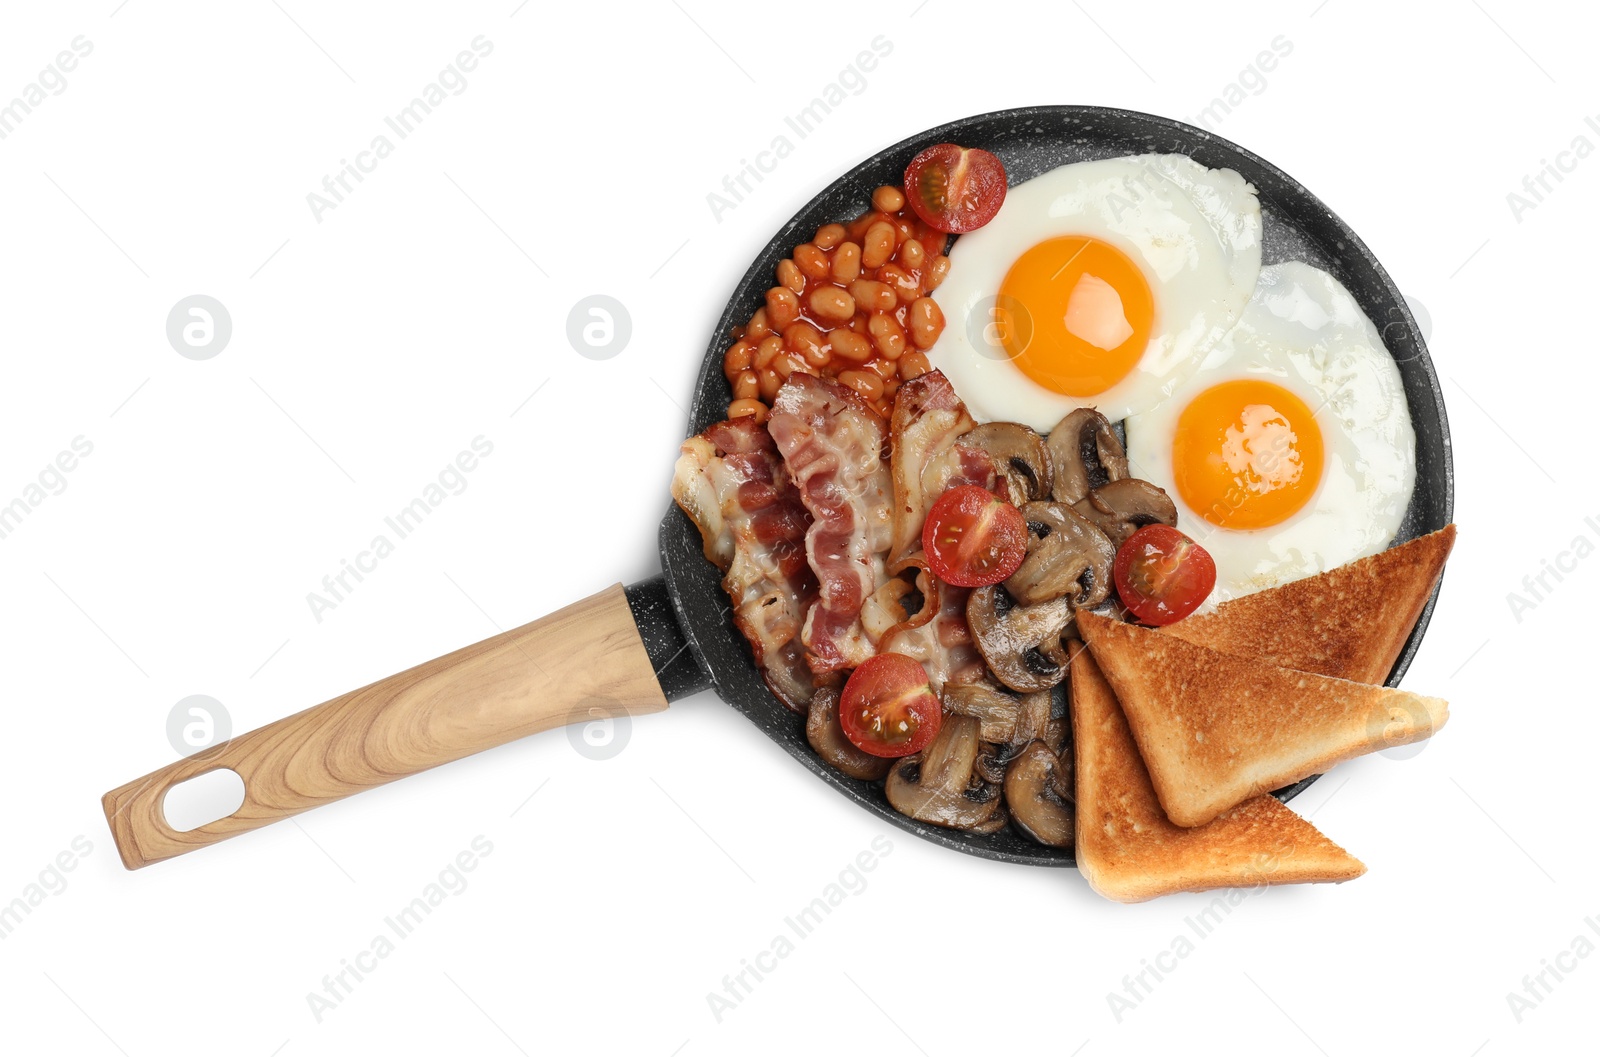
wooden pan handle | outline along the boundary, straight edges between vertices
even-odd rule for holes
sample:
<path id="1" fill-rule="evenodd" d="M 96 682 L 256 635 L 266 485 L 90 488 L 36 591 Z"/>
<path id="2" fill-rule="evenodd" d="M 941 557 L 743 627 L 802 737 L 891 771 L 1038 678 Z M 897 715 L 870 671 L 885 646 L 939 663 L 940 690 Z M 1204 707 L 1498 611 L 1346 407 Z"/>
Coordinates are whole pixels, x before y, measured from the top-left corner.
<path id="1" fill-rule="evenodd" d="M 668 707 L 620 584 L 548 616 L 358 689 L 155 771 L 104 795 L 103 807 L 125 867 L 137 869 L 298 814 L 306 810 L 552 727 L 595 718 L 592 709 L 641 715 Z M 221 767 L 238 772 L 246 786 L 243 804 L 234 814 L 182 833 L 164 818 L 163 799 L 172 786 Z"/>

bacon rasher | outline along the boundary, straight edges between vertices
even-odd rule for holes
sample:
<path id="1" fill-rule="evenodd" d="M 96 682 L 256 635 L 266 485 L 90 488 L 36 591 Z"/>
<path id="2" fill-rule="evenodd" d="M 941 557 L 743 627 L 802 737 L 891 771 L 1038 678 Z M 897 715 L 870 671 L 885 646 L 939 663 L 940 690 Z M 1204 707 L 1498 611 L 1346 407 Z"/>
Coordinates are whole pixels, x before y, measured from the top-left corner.
<path id="1" fill-rule="evenodd" d="M 814 689 L 800 634 L 805 615 L 817 597 L 817 584 L 806 558 L 805 538 L 811 523 L 767 430 L 748 416 L 715 424 L 684 443 L 671 485 L 674 499 L 701 531 L 706 557 L 724 571 L 723 586 L 732 601 L 735 624 L 748 640 L 769 688 L 786 706 L 804 712 Z"/>
<path id="2" fill-rule="evenodd" d="M 882 418 L 851 390 L 835 382 L 796 371 L 776 394 L 768 427 L 802 502 L 813 517 L 806 539 L 806 555 L 819 583 L 819 597 L 806 619 L 802 636 L 811 670 L 819 675 L 857 667 L 878 652 L 860 619 L 864 601 L 886 582 L 885 562 L 891 543 L 891 479 L 885 459 L 886 432 Z"/>
<path id="3" fill-rule="evenodd" d="M 983 451 L 955 445 L 958 438 L 975 427 L 974 420 L 942 372 L 936 370 L 906 381 L 896 393 L 891 425 L 892 446 L 891 467 L 894 495 L 892 561 L 899 561 L 921 549 L 921 533 L 930 506 L 949 488 L 968 483 L 991 487 L 995 477 L 991 461 Z"/>

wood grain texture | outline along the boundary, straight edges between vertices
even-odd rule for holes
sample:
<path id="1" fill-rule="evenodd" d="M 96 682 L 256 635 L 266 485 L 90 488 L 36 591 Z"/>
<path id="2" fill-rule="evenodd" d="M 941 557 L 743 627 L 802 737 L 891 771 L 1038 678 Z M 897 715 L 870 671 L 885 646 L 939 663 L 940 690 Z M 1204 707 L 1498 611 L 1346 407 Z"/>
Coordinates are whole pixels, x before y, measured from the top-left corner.
<path id="1" fill-rule="evenodd" d="M 417 666 L 215 746 L 105 794 L 102 804 L 124 865 L 131 870 L 206 846 L 347 796 L 557 726 L 621 713 L 639 715 L 667 708 L 620 583 L 546 617 Z M 163 800 L 170 787 L 218 768 L 231 768 L 245 780 L 245 801 L 234 814 L 186 832 L 174 830 L 164 818 Z"/>

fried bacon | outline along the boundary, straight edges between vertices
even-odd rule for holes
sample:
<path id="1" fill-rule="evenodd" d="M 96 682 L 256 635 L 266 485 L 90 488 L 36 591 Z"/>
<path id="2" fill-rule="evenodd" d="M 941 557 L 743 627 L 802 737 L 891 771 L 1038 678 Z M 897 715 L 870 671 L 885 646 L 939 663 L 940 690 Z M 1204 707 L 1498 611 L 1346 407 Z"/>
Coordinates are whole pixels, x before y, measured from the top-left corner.
<path id="1" fill-rule="evenodd" d="M 886 632 L 879 642 L 879 651 L 903 654 L 922 663 L 928 675 L 931 688 L 938 695 L 946 683 L 970 683 L 982 680 L 986 672 L 984 661 L 973 640 L 966 615 L 969 589 L 944 584 L 927 570 L 924 555 L 920 552 L 891 566 L 902 573 L 917 569 L 915 585 L 924 600 L 920 611 Z"/>
<path id="2" fill-rule="evenodd" d="M 892 560 L 898 561 L 921 549 L 921 533 L 929 508 L 946 489 L 967 483 L 991 487 L 994 480 L 993 467 L 985 453 L 956 445 L 957 439 L 975 427 L 973 419 L 942 372 L 935 370 L 904 383 L 896 394 L 891 426 L 892 445 L 891 466 L 894 495 Z"/>
<path id="3" fill-rule="evenodd" d="M 798 493 L 813 520 L 806 537 L 806 555 L 819 583 L 819 596 L 806 618 L 802 634 L 811 670 L 819 675 L 856 667 L 878 652 L 860 617 L 864 601 L 887 582 L 885 563 L 891 543 L 890 505 L 891 479 L 884 457 L 886 434 L 883 421 L 856 393 L 834 382 L 796 372 L 777 393 L 768 427 Z"/>
<path id="4" fill-rule="evenodd" d="M 748 416 L 718 423 L 684 443 L 673 474 L 672 495 L 701 532 L 706 557 L 726 573 L 722 583 L 732 603 L 735 624 L 751 644 L 755 659 L 773 693 L 788 707 L 804 712 L 814 690 L 800 635 L 805 614 L 817 597 L 817 583 L 807 562 L 804 541 L 812 521 L 793 486 L 768 431 Z"/>

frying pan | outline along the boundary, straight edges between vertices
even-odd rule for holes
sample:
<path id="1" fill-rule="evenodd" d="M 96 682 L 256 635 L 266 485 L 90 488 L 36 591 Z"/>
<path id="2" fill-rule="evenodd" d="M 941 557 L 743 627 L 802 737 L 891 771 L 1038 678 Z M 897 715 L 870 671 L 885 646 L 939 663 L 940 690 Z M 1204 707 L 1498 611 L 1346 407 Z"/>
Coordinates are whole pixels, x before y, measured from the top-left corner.
<path id="1" fill-rule="evenodd" d="M 131 870 L 196 849 L 371 787 L 549 728 L 604 716 L 659 711 L 676 699 L 711 688 L 817 776 L 889 823 L 948 848 L 1006 862 L 1059 867 L 1074 865 L 1071 851 L 1042 847 L 1007 829 L 986 837 L 944 829 L 900 815 L 888 804 L 879 786 L 842 776 L 816 757 L 805 738 L 804 720 L 771 696 L 734 625 L 717 569 L 704 557 L 699 532 L 681 512 L 670 506 L 658 531 L 663 575 L 625 588 L 619 584 L 557 612 L 308 709 L 153 772 L 106 794 L 102 803 L 123 862 Z M 1303 260 L 1337 275 L 1380 329 L 1402 377 L 1416 436 L 1417 482 L 1396 543 L 1442 528 L 1453 518 L 1453 468 L 1443 394 L 1421 335 L 1402 295 L 1360 238 L 1304 186 L 1261 158 L 1203 129 L 1148 114 L 1096 107 L 1052 106 L 1001 111 L 967 118 L 914 135 L 855 166 L 815 197 L 780 230 L 746 272 L 709 337 L 685 434 L 695 434 L 722 418 L 731 395 L 720 366 L 731 329 L 761 305 L 777 264 L 824 223 L 851 219 L 864 209 L 874 187 L 899 183 L 908 161 L 923 148 L 946 141 L 984 148 L 1001 157 L 1012 185 L 1066 163 L 1144 153 L 1182 153 L 1211 168 L 1233 168 L 1258 188 L 1263 219 L 1263 263 Z M 187 831 L 176 831 L 163 816 L 163 798 L 171 787 L 220 767 L 237 771 L 246 785 L 243 804 L 233 814 Z M 1438 596 L 1435 590 L 1387 680 L 1396 685 L 1418 649 Z M 1310 784 L 1314 777 L 1277 793 L 1287 800 Z"/>

